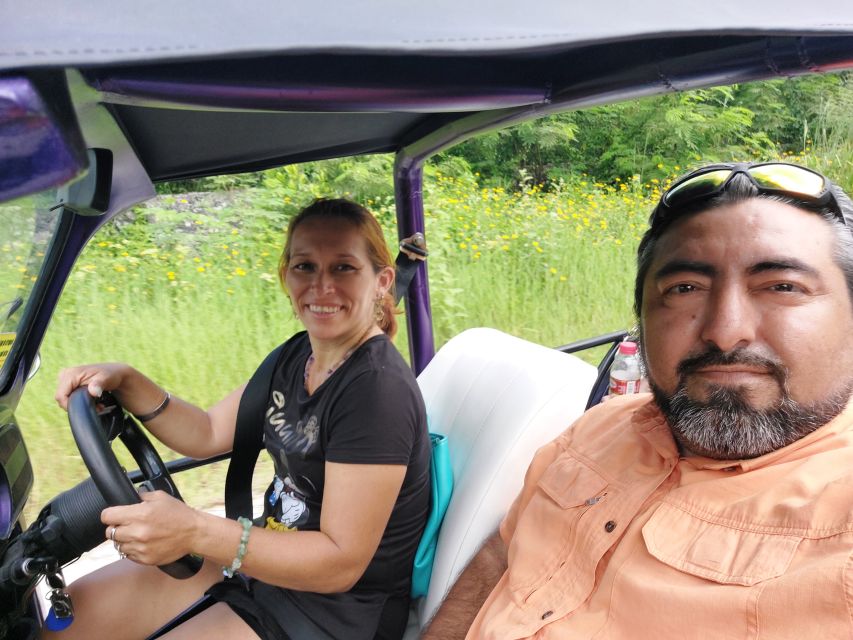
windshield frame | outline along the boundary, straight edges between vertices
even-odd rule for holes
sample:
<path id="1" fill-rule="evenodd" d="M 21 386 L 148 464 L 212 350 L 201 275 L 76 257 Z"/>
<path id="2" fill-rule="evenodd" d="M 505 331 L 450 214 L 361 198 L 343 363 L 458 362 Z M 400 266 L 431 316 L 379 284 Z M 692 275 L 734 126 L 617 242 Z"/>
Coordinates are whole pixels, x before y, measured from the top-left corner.
<path id="1" fill-rule="evenodd" d="M 20 318 L 14 328 L 14 341 L 5 359 L 0 367 L 0 393 L 7 393 L 15 379 L 21 375 L 27 375 L 37 355 L 40 339 L 34 344 L 30 339 L 35 325 L 35 321 L 44 305 L 69 233 L 74 215 L 63 207 L 59 208 L 48 241 L 40 248 L 44 254 L 33 284 L 27 295 L 19 304 Z M 41 193 L 57 193 L 55 188 Z M 22 362 L 27 364 L 22 371 Z"/>

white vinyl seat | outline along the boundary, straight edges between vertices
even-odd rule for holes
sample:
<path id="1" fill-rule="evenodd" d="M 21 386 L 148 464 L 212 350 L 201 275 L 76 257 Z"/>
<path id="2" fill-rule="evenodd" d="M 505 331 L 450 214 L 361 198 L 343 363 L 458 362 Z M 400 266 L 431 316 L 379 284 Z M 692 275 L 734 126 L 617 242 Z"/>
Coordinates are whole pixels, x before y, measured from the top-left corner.
<path id="1" fill-rule="evenodd" d="M 584 411 L 587 399 L 597 374 L 596 368 L 575 357 L 490 329 L 467 329 L 442 347 L 418 378 L 425 402 L 431 431 L 448 436 L 454 480 L 453 494 L 439 535 L 428 595 L 414 603 L 405 639 L 416 638 L 459 575 L 487 537 L 496 530 L 507 509 L 521 488 L 525 472 L 535 451 L 561 433 Z"/>

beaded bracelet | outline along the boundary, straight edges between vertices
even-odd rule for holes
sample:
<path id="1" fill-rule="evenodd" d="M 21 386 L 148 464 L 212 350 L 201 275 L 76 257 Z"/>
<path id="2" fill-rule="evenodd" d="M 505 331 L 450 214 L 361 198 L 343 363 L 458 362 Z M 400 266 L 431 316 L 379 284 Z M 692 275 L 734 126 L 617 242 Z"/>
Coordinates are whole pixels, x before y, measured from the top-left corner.
<path id="1" fill-rule="evenodd" d="M 141 423 L 149 421 L 161 414 L 168 406 L 172 397 L 169 392 L 165 392 L 165 397 L 158 407 L 155 408 L 152 412 L 141 415 L 134 414 L 134 417 Z"/>
<path id="2" fill-rule="evenodd" d="M 234 559 L 229 567 L 223 567 L 223 575 L 227 578 L 232 578 L 242 565 L 242 561 L 247 551 L 249 537 L 253 522 L 248 518 L 242 516 L 237 519 L 243 528 L 238 549 Z"/>

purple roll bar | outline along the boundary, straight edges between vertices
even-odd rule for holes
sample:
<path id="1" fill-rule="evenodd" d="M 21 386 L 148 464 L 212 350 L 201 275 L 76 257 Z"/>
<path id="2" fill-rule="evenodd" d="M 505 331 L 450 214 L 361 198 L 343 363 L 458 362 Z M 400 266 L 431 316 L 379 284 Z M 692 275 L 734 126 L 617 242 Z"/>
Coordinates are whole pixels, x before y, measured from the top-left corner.
<path id="1" fill-rule="evenodd" d="M 506 109 L 477 113 L 442 127 L 398 151 L 395 160 L 394 179 L 398 232 L 400 240 L 416 232 L 425 233 L 423 197 L 423 164 L 434 154 L 478 133 L 532 117 L 540 113 L 541 107 L 532 106 L 522 109 Z M 434 356 L 435 348 L 426 263 L 422 261 L 410 284 L 405 299 L 411 363 L 416 375 L 420 373 Z"/>
<path id="2" fill-rule="evenodd" d="M 408 288 L 405 301 L 411 363 L 416 375 L 420 373 L 432 358 L 435 351 L 426 262 L 421 262 Z M 399 152 L 396 159 L 394 174 L 394 182 L 399 240 L 418 232 L 424 232 L 424 217 L 422 183 L 423 171 L 423 162 L 408 162 L 409 158 Z"/>
<path id="3" fill-rule="evenodd" d="M 109 103 L 145 106 L 174 103 L 196 105 L 213 109 L 267 109 L 279 111 L 308 112 L 318 113 L 347 111 L 356 112 L 387 111 L 425 113 L 461 112 L 518 106 L 542 102 L 547 98 L 542 87 L 479 87 L 470 85 L 378 87 L 355 84 L 321 85 L 300 84 L 267 86 L 253 85 L 245 80 L 238 84 L 217 83 L 211 84 L 196 84 L 178 81 L 136 79 L 118 76 L 110 76 L 94 80 L 93 86 L 104 94 Z"/>

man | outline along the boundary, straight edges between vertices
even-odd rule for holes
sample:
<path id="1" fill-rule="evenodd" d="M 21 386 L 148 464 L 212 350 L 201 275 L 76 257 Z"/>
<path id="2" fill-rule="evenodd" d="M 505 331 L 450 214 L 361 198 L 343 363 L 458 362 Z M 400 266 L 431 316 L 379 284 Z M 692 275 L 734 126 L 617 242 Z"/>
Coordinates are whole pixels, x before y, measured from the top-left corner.
<path id="1" fill-rule="evenodd" d="M 853 638 L 853 403 L 847 408 L 853 385 L 853 203 L 821 175 L 791 164 L 713 164 L 683 177 L 661 198 L 639 248 L 635 300 L 646 371 L 653 393 L 613 399 L 589 411 L 572 428 L 536 453 L 522 490 L 499 529 L 462 574 L 428 630 L 426 638 L 486 638 Z"/>

